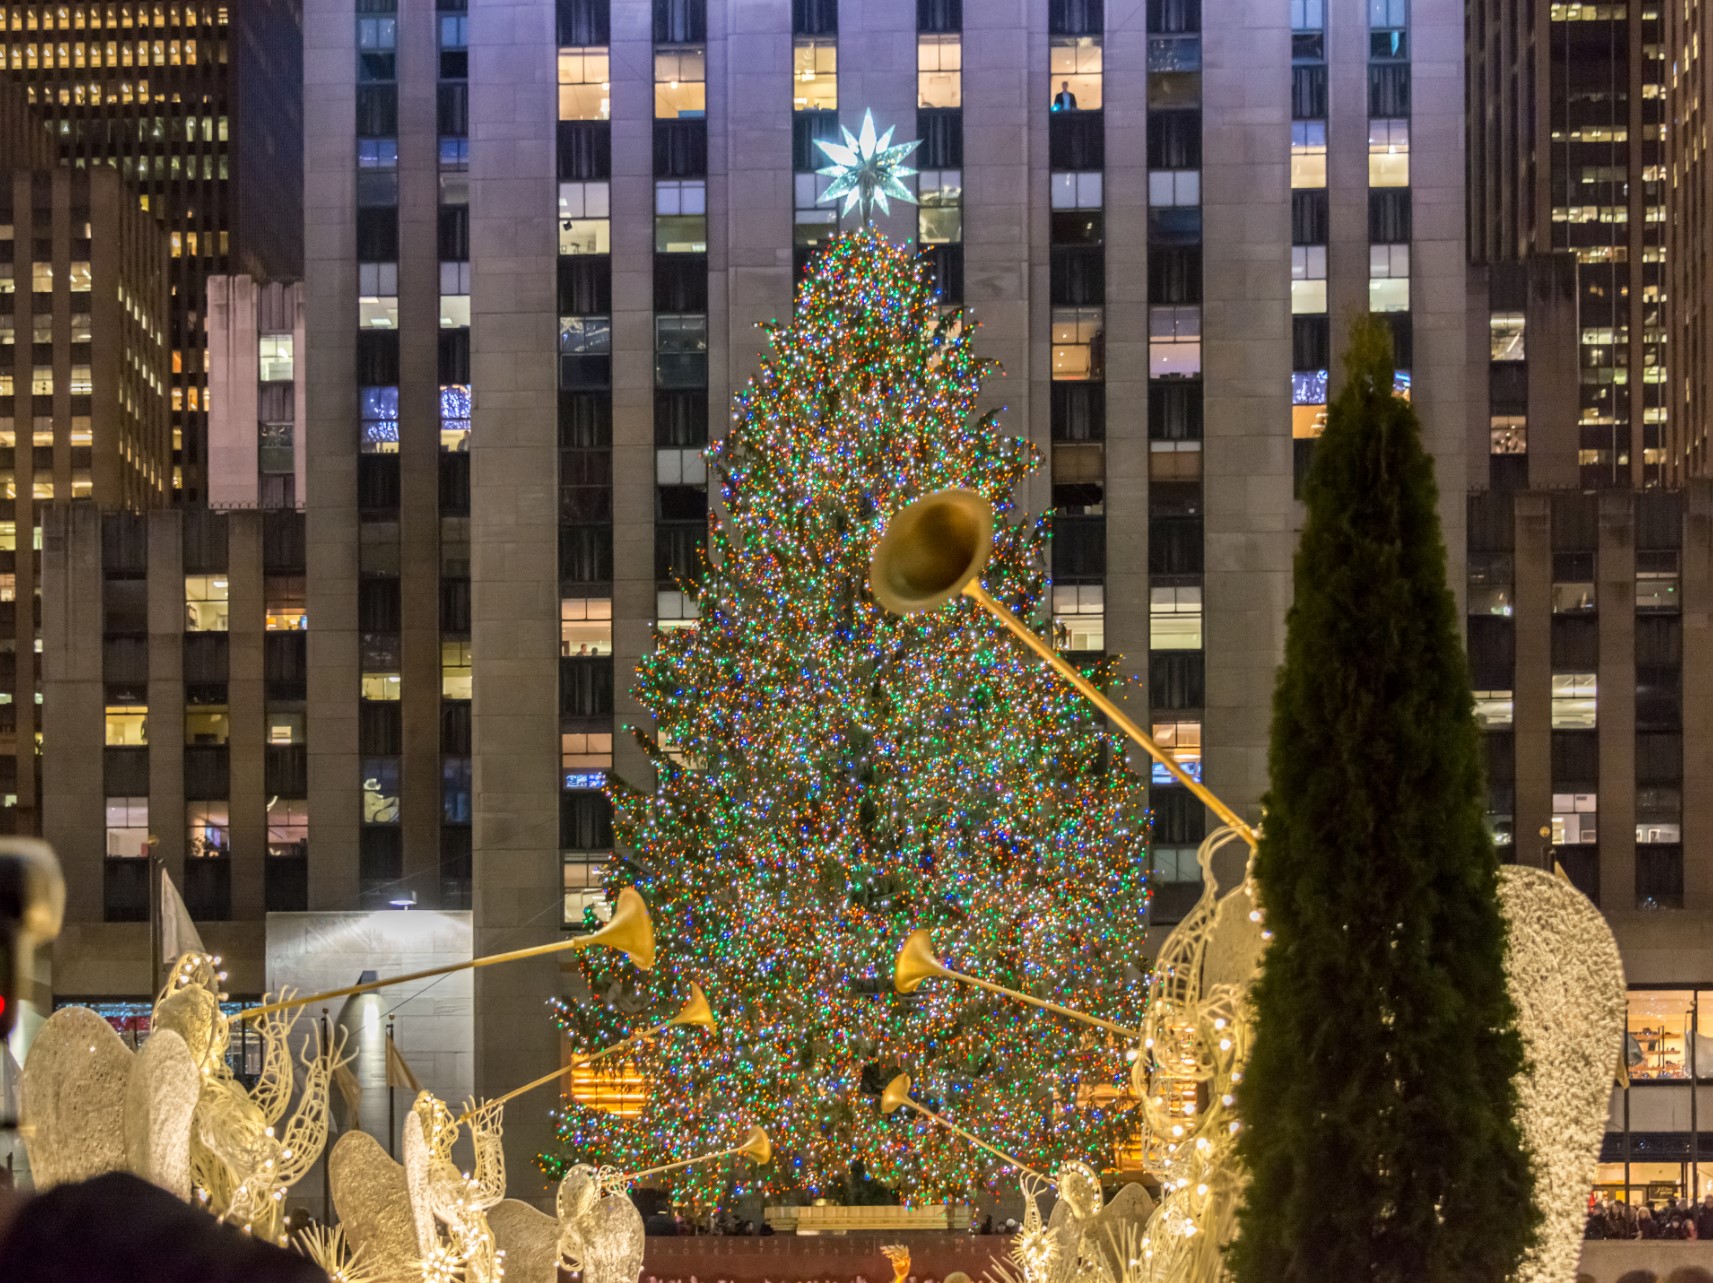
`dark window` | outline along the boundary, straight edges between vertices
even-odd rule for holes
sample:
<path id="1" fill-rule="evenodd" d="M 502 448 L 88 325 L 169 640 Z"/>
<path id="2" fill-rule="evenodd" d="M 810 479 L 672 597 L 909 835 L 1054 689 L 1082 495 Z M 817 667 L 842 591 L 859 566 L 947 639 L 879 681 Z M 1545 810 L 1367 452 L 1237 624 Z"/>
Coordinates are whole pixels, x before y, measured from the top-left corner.
<path id="1" fill-rule="evenodd" d="M 365 701 L 359 701 L 359 752 L 372 756 L 393 756 L 402 752 L 402 710 L 399 701 Z"/>
<path id="2" fill-rule="evenodd" d="M 1193 575 L 1203 573 L 1203 521 L 1198 514 L 1151 514 L 1149 522 L 1149 556 L 1150 570 L 1152 574 Z"/>
<path id="3" fill-rule="evenodd" d="M 1203 805 L 1195 795 L 1182 787 L 1162 787 L 1151 788 L 1149 799 L 1153 815 L 1153 844 L 1161 846 L 1195 846 L 1201 841 L 1205 822 Z"/>
<path id="4" fill-rule="evenodd" d="M 1147 31 L 1152 34 L 1176 34 L 1198 32 L 1201 28 L 1201 0 L 1147 0 Z"/>
<path id="5" fill-rule="evenodd" d="M 1074 442 L 1103 440 L 1105 433 L 1105 389 L 1103 384 L 1088 382 L 1061 382 L 1051 383 L 1051 432 L 1053 441 Z"/>
<path id="6" fill-rule="evenodd" d="M 448 83 L 437 86 L 437 122 L 439 134 L 444 137 L 460 137 L 468 135 L 468 85 L 463 83 Z"/>
<path id="7" fill-rule="evenodd" d="M 1053 521 L 1052 560 L 1054 579 L 1061 581 L 1091 581 L 1100 579 L 1105 574 L 1106 558 L 1105 522 L 1103 517 L 1058 515 Z"/>
<path id="8" fill-rule="evenodd" d="M 147 581 L 142 579 L 119 579 L 107 578 L 103 587 L 103 632 L 110 636 L 117 634 L 143 636 L 148 633 Z"/>
<path id="9" fill-rule="evenodd" d="M 441 906 L 446 909 L 466 909 L 470 907 L 473 866 L 473 831 L 468 825 L 443 825 L 441 832 Z"/>
<path id="10" fill-rule="evenodd" d="M 357 210 L 356 244 L 358 260 L 364 262 L 394 262 L 399 258 L 397 208 L 361 208 Z"/>
<path id="11" fill-rule="evenodd" d="M 1100 35 L 1104 30 L 1104 7 L 1103 0 L 1048 0 L 1049 32 L 1056 35 Z"/>
<path id="12" fill-rule="evenodd" d="M 1476 615 L 1468 618 L 1468 646 L 1473 688 L 1485 690 L 1503 690 L 1513 688 L 1515 629 L 1510 618 L 1488 615 Z"/>
<path id="13" fill-rule="evenodd" d="M 840 135 L 836 111 L 805 111 L 793 113 L 793 169 L 798 172 L 809 172 L 822 167 L 826 162 L 822 153 L 814 144 L 816 140 L 837 141 Z M 933 167 L 925 160 L 913 161 L 914 168 Z M 916 154 L 921 157 L 928 147 L 925 141 Z"/>
<path id="14" fill-rule="evenodd" d="M 271 745 L 265 745 L 264 768 L 264 791 L 270 796 L 301 798 L 307 796 L 307 746 L 303 744 Z"/>
<path id="15" fill-rule="evenodd" d="M 467 328 L 440 329 L 438 336 L 438 361 L 439 379 L 441 386 L 468 385 L 470 381 L 471 331 Z"/>
<path id="16" fill-rule="evenodd" d="M 1330 364 L 1330 316 L 1300 315 L 1292 317 L 1292 337 L 1293 370 L 1306 371 L 1327 370 Z"/>
<path id="17" fill-rule="evenodd" d="M 276 702 L 300 701 L 306 697 L 307 666 L 306 661 L 307 634 L 301 631 L 271 631 L 264 634 L 263 649 L 265 686 L 267 699 Z"/>
<path id="18" fill-rule="evenodd" d="M 607 45 L 610 39 L 610 0 L 557 0 L 557 30 L 558 44 L 562 46 L 578 46 Z"/>
<path id="19" fill-rule="evenodd" d="M 703 41 L 706 37 L 706 0 L 653 0 L 653 39 L 656 44 L 681 44 Z"/>
<path id="20" fill-rule="evenodd" d="M 1592 671 L 1597 669 L 1599 661 L 1598 620 L 1591 615 L 1583 616 L 1556 615 L 1551 619 L 1550 651 L 1553 668 L 1563 670 Z"/>
<path id="21" fill-rule="evenodd" d="M 612 530 L 606 526 L 562 526 L 559 532 L 560 576 L 564 587 L 579 587 L 611 584 L 612 578 Z"/>
<path id="22" fill-rule="evenodd" d="M 1598 496 L 1593 494 L 1571 493 L 1557 493 L 1552 496 L 1551 511 L 1551 541 L 1554 552 L 1578 551 L 1592 553 L 1598 548 Z"/>
<path id="23" fill-rule="evenodd" d="M 228 567 L 228 525 L 222 513 L 208 509 L 188 509 L 182 513 L 181 543 L 184 573 L 189 574 L 214 574 L 226 571 Z"/>
<path id="24" fill-rule="evenodd" d="M 1195 169 L 1201 166 L 1201 115 L 1199 111 L 1178 110 L 1149 113 L 1147 125 L 1149 167 L 1155 169 Z M 1073 116 L 1056 116 L 1052 119 L 1078 119 Z"/>
<path id="25" fill-rule="evenodd" d="M 708 263 L 705 254 L 656 254 L 654 261 L 654 309 L 656 313 L 671 314 L 702 313 L 708 312 Z"/>
<path id="26" fill-rule="evenodd" d="M 361 512 L 396 512 L 400 504 L 399 454 L 358 454 L 357 459 L 357 501 Z"/>
<path id="27" fill-rule="evenodd" d="M 560 181 L 609 181 L 611 177 L 611 135 L 609 123 L 604 121 L 560 121 L 557 127 L 557 170 Z"/>
<path id="28" fill-rule="evenodd" d="M 602 718 L 611 717 L 613 710 L 613 661 L 610 656 L 574 657 L 560 659 L 560 712 L 563 717 Z"/>
<path id="29" fill-rule="evenodd" d="M 262 550 L 264 570 L 268 573 L 302 574 L 305 567 L 304 530 L 303 514 L 294 512 L 267 512 L 262 517 Z"/>
<path id="30" fill-rule="evenodd" d="M 469 755 L 472 751 L 472 706 L 471 701 L 444 701 L 441 710 L 441 751 L 446 754 Z"/>
<path id="31" fill-rule="evenodd" d="M 442 578 L 439 589 L 441 630 L 444 634 L 467 635 L 471 632 L 471 581 L 466 578 Z"/>
<path id="32" fill-rule="evenodd" d="M 1104 165 L 1104 132 L 1103 113 L 1099 111 L 1055 112 L 1049 118 L 1049 164 L 1053 171 L 1082 171 L 1103 169 Z M 1151 141 L 1156 123 L 1162 117 L 1194 116 L 1199 122 L 1199 113 L 1168 112 L 1148 114 Z"/>
<path id="33" fill-rule="evenodd" d="M 144 574 L 147 566 L 147 529 L 144 519 L 135 513 L 102 514 L 102 569 L 109 574 Z"/>
<path id="34" fill-rule="evenodd" d="M 1369 71 L 1369 116 L 1380 119 L 1408 117 L 1411 111 L 1410 64 L 1370 64 Z"/>
<path id="35" fill-rule="evenodd" d="M 441 261 L 464 261 L 469 259 L 469 207 L 465 205 L 441 205 L 438 212 L 438 254 Z"/>
<path id="36" fill-rule="evenodd" d="M 571 255 L 558 258 L 558 306 L 560 316 L 609 315 L 612 309 L 611 272 L 610 258 L 605 255 Z"/>
<path id="37" fill-rule="evenodd" d="M 1150 700 L 1155 710 L 1193 710 L 1203 707 L 1205 699 L 1205 652 L 1198 650 L 1152 651 L 1149 656 L 1149 682 Z"/>
<path id="38" fill-rule="evenodd" d="M 654 171 L 656 179 L 705 177 L 707 173 L 707 128 L 705 119 L 656 120 L 654 131 Z"/>
<path id="39" fill-rule="evenodd" d="M 1050 242 L 1056 246 L 1098 246 L 1103 242 L 1104 214 L 1100 209 L 1054 210 L 1050 217 Z"/>
<path id="40" fill-rule="evenodd" d="M 108 858 L 103 861 L 103 920 L 109 922 L 147 922 L 150 917 L 150 861 L 136 858 Z"/>
<path id="41" fill-rule="evenodd" d="M 397 86 L 390 84 L 362 84 L 356 88 L 356 134 L 360 137 L 392 137 L 398 133 Z"/>
<path id="42" fill-rule="evenodd" d="M 1639 844 L 1636 848 L 1636 886 L 1637 908 L 1683 908 L 1683 852 L 1680 844 Z"/>
<path id="43" fill-rule="evenodd" d="M 1104 252 L 1099 246 L 1053 246 L 1050 252 L 1050 291 L 1052 306 L 1098 306 L 1104 302 Z"/>
<path id="44" fill-rule="evenodd" d="M 267 912 L 301 912 L 308 910 L 308 860 L 306 855 L 270 855 L 265 859 L 264 907 Z"/>
<path id="45" fill-rule="evenodd" d="M 357 337 L 357 363 L 358 383 L 363 386 L 396 386 L 399 382 L 399 332 L 393 329 L 360 331 Z"/>
<path id="46" fill-rule="evenodd" d="M 921 253 L 926 262 L 928 275 L 932 287 L 938 291 L 942 302 L 954 305 L 963 300 L 964 258 L 964 247 L 961 242 L 932 244 L 921 248 Z"/>
<path id="47" fill-rule="evenodd" d="M 838 32 L 838 0 L 792 0 L 793 34 L 802 36 L 833 35 Z"/>
<path id="48" fill-rule="evenodd" d="M 107 796 L 144 796 L 150 792 L 148 748 L 144 747 L 106 747 L 104 751 L 102 783 Z"/>
<path id="49" fill-rule="evenodd" d="M 400 582 L 396 577 L 364 576 L 358 580 L 358 628 L 363 633 L 397 633 L 401 626 L 401 609 Z"/>
<path id="50" fill-rule="evenodd" d="M 183 655 L 183 677 L 186 685 L 224 684 L 228 679 L 228 633 L 203 632 L 185 634 Z"/>
<path id="51" fill-rule="evenodd" d="M 1292 192 L 1292 244 L 1297 245 L 1324 245 L 1330 240 L 1329 203 L 1327 189 L 1296 190 Z"/>
<path id="52" fill-rule="evenodd" d="M 1400 244 L 1409 242 L 1412 237 L 1412 210 L 1410 188 L 1384 188 L 1369 190 L 1369 240 L 1375 244 Z"/>
<path id="53" fill-rule="evenodd" d="M 706 521 L 688 522 L 658 522 L 655 531 L 655 569 L 657 583 L 662 586 L 676 586 L 680 581 L 692 583 L 699 581 L 707 530 Z"/>
<path id="54" fill-rule="evenodd" d="M 1682 662 L 1682 638 L 1681 615 L 1640 615 L 1636 620 L 1635 647 L 1635 659 L 1638 669 L 1662 667 L 1679 667 Z"/>
<path id="55" fill-rule="evenodd" d="M 922 142 L 916 154 L 920 159 L 911 162 L 915 167 L 923 169 L 961 169 L 963 162 L 962 110 L 958 108 L 925 109 L 918 110 L 918 136 Z"/>
<path id="56" fill-rule="evenodd" d="M 613 843 L 611 804 L 603 793 L 588 791 L 573 791 L 561 793 L 560 814 L 560 846 L 562 850 L 595 851 L 611 849 Z"/>
<path id="57" fill-rule="evenodd" d="M 188 914 L 196 921 L 222 921 L 230 918 L 230 858 L 225 856 L 187 859 L 184 864 L 184 883 L 183 896 Z"/>
<path id="58" fill-rule="evenodd" d="M 917 0 L 918 30 L 927 33 L 951 33 L 960 31 L 962 27 L 962 0 Z"/>
<path id="59" fill-rule="evenodd" d="M 1150 247 L 1148 255 L 1148 275 L 1149 303 L 1159 305 L 1198 304 L 1202 299 L 1202 251 L 1200 246 Z"/>
<path id="60" fill-rule="evenodd" d="M 564 448 L 605 448 L 611 445 L 612 410 L 610 397 L 600 393 L 561 393 L 558 408 L 559 445 Z"/>
<path id="61" fill-rule="evenodd" d="M 1682 668 L 1676 665 L 1644 667 L 1638 664 L 1636 680 L 1635 727 L 1638 732 L 1679 731 L 1682 725 Z"/>
<path id="62" fill-rule="evenodd" d="M 1151 439 L 1179 441 L 1202 439 L 1203 400 L 1201 387 L 1198 383 L 1154 381 L 1149 384 L 1149 435 Z"/>
<path id="63" fill-rule="evenodd" d="M 1668 732 L 1637 733 L 1636 740 L 1636 778 L 1638 786 L 1680 785 L 1683 778 L 1681 733 Z"/>
<path id="64" fill-rule="evenodd" d="M 1328 72 L 1324 64 L 1314 65 L 1300 65 L 1292 67 L 1292 119 L 1303 120 L 1321 120 L 1327 117 Z"/>
<path id="65" fill-rule="evenodd" d="M 183 763 L 185 796 L 203 799 L 225 799 L 229 793 L 229 763 L 227 746 L 222 744 L 210 745 L 185 745 Z"/>
<path id="66" fill-rule="evenodd" d="M 1599 769 L 1598 736 L 1594 731 L 1553 731 L 1550 736 L 1551 780 L 1564 791 L 1591 791 L 1597 788 Z"/>
<path id="67" fill-rule="evenodd" d="M 360 902 L 362 907 L 371 909 L 386 907 L 390 899 L 399 892 L 404 870 L 402 829 L 396 825 L 363 825 L 359 831 L 359 853 Z"/>
<path id="68" fill-rule="evenodd" d="M 442 452 L 439 457 L 439 507 L 442 516 L 468 516 L 470 509 L 470 457 L 468 452 Z"/>
<path id="69" fill-rule="evenodd" d="M 708 440 L 708 398 L 703 391 L 691 389 L 662 389 L 655 392 L 655 445 L 662 448 L 690 448 L 706 445 Z"/>
<path id="70" fill-rule="evenodd" d="M 1594 903 L 1598 905 L 1600 888 L 1598 848 L 1592 845 L 1569 845 L 1555 848 L 1555 857 L 1571 883 Z"/>

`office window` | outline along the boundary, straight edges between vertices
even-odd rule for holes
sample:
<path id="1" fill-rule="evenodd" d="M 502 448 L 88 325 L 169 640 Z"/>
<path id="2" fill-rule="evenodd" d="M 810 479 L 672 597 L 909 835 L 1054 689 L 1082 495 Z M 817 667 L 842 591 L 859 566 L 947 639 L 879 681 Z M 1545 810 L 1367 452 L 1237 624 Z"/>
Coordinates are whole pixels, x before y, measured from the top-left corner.
<path id="1" fill-rule="evenodd" d="M 1201 374 L 1201 309 L 1197 306 L 1156 306 L 1149 309 L 1149 377 L 1154 378 L 1197 377 Z"/>
<path id="2" fill-rule="evenodd" d="M 558 118 L 563 121 L 584 120 L 608 120 L 610 112 L 609 52 L 604 47 L 562 48 L 558 54 Z"/>
<path id="3" fill-rule="evenodd" d="M 271 334 L 258 337 L 259 377 L 262 382 L 280 382 L 292 380 L 294 376 L 294 337 L 290 334 Z"/>
<path id="4" fill-rule="evenodd" d="M 1522 415 L 1490 415 L 1490 455 L 1522 454 L 1527 452 L 1527 417 Z"/>
<path id="5" fill-rule="evenodd" d="M 1554 846 L 1594 845 L 1598 841 L 1597 824 L 1597 795 L 1592 793 L 1556 793 L 1552 794 L 1551 841 Z"/>
<path id="6" fill-rule="evenodd" d="M 1369 184 L 1371 188 L 1405 187 L 1409 185 L 1409 121 L 1405 119 L 1375 119 L 1369 123 Z"/>
<path id="7" fill-rule="evenodd" d="M 1150 632 L 1149 645 L 1151 650 L 1200 650 L 1203 645 L 1202 587 L 1198 586 L 1154 587 L 1150 589 Z"/>
<path id="8" fill-rule="evenodd" d="M 793 44 L 793 106 L 796 111 L 835 111 L 838 106 L 837 75 L 837 45 L 835 40 L 798 39 Z"/>
<path id="9" fill-rule="evenodd" d="M 1327 180 L 1326 159 L 1327 150 L 1325 121 L 1297 121 L 1292 123 L 1291 165 L 1291 185 L 1293 189 L 1312 188 L 1325 188 Z"/>
<path id="10" fill-rule="evenodd" d="M 1057 381 L 1079 381 L 1100 380 L 1103 376 L 1103 309 L 1061 309 L 1052 310 L 1052 378 Z"/>
<path id="11" fill-rule="evenodd" d="M 924 34 L 918 36 L 918 74 L 919 108 L 955 108 L 961 106 L 961 36 L 956 34 Z"/>
<path id="12" fill-rule="evenodd" d="M 398 413 L 398 388 L 394 386 L 375 386 L 360 388 L 360 452 L 365 453 L 396 453 L 399 448 Z"/>
<path id="13" fill-rule="evenodd" d="M 105 706 L 105 745 L 119 747 L 134 747 L 147 745 L 147 705 L 113 705 Z"/>
<path id="14" fill-rule="evenodd" d="M 1050 86 L 1050 106 L 1053 111 L 1099 110 L 1102 106 L 1102 44 L 1099 36 L 1081 36 L 1075 37 L 1053 36 L 1049 50 Z"/>
<path id="15" fill-rule="evenodd" d="M 32 368 L 31 393 L 40 396 L 53 394 L 55 385 L 55 379 L 53 366 L 38 365 Z"/>
<path id="16" fill-rule="evenodd" d="M 230 828 L 229 805 L 227 801 L 193 801 L 186 804 L 187 845 L 186 854 L 192 858 L 215 858 L 230 855 Z"/>
<path id="17" fill-rule="evenodd" d="M 1408 245 L 1370 245 L 1370 311 L 1375 312 L 1407 311 L 1409 307 L 1409 293 L 1410 253 Z"/>
<path id="18" fill-rule="evenodd" d="M 190 705 L 186 707 L 185 722 L 185 743 L 189 745 L 222 745 L 229 742 L 230 732 L 230 718 L 228 708 L 223 705 Z"/>
<path id="19" fill-rule="evenodd" d="M 32 292 L 42 293 L 51 292 L 53 288 L 53 267 L 51 263 L 36 262 L 32 264 Z"/>
<path id="20" fill-rule="evenodd" d="M 1103 206 L 1103 176 L 1100 170 L 1055 172 L 1050 177 L 1050 195 L 1051 207 L 1056 210 L 1091 209 L 1100 210 Z"/>
<path id="21" fill-rule="evenodd" d="M 1680 601 L 1679 592 L 1680 582 L 1679 553 L 1674 550 L 1643 550 L 1635 553 L 1635 600 L 1637 613 L 1669 613 L 1678 611 Z"/>
<path id="22" fill-rule="evenodd" d="M 799 246 L 815 246 L 837 229 L 837 205 L 821 204 L 821 198 L 831 180 L 818 174 L 799 172 L 794 174 L 794 243 Z"/>
<path id="23" fill-rule="evenodd" d="M 657 589 L 656 620 L 657 629 L 663 633 L 680 628 L 694 627 L 699 617 L 699 603 L 693 595 L 678 589 Z"/>
<path id="24" fill-rule="evenodd" d="M 362 672 L 360 680 L 360 697 L 365 700 L 378 701 L 397 701 L 402 697 L 402 679 L 397 672 Z"/>
<path id="25" fill-rule="evenodd" d="M 1591 672 L 1555 673 L 1551 675 L 1551 725 L 1553 729 L 1594 729 L 1597 724 L 1596 674 Z"/>
<path id="26" fill-rule="evenodd" d="M 1155 208 L 1200 206 L 1200 170 L 1152 170 L 1149 174 L 1149 206 Z"/>
<path id="27" fill-rule="evenodd" d="M 361 765 L 362 821 L 367 824 L 397 824 L 399 816 L 399 760 L 392 757 L 362 759 Z"/>
<path id="28" fill-rule="evenodd" d="M 684 46 L 658 49 L 655 54 L 655 85 L 654 89 L 655 117 L 659 119 L 673 119 L 704 116 L 706 107 L 706 53 L 703 47 Z"/>
<path id="29" fill-rule="evenodd" d="M 1474 713 L 1477 724 L 1482 730 L 1497 730 L 1512 728 L 1514 721 L 1514 705 L 1513 692 L 1509 690 L 1476 690 L 1474 694 Z"/>
<path id="30" fill-rule="evenodd" d="M 229 581 L 225 575 L 185 576 L 185 631 L 190 632 L 213 631 L 227 631 L 229 627 L 228 599 Z"/>
<path id="31" fill-rule="evenodd" d="M 605 182 L 559 183 L 558 209 L 559 225 L 559 253 L 563 255 L 610 254 L 610 184 Z"/>
<path id="32" fill-rule="evenodd" d="M 267 854 L 276 857 L 302 857 L 307 855 L 309 829 L 308 800 L 273 798 L 267 808 Z"/>
<path id="33" fill-rule="evenodd" d="M 1552 610 L 1554 614 L 1590 614 L 1596 610 L 1597 603 L 1595 571 L 1595 555 L 1591 553 L 1554 553 L 1553 558 Z"/>
<path id="34" fill-rule="evenodd" d="M 359 323 L 363 329 L 396 329 L 398 325 L 398 272 L 396 262 L 378 263 L 359 263 Z"/>
<path id="35" fill-rule="evenodd" d="M 91 266 L 88 261 L 73 261 L 69 266 L 69 288 L 73 293 L 90 291 L 92 287 L 92 275 Z"/>
<path id="36" fill-rule="evenodd" d="M 1525 329 L 1526 317 L 1522 312 L 1495 312 L 1490 314 L 1490 360 L 1495 361 L 1523 361 L 1526 357 Z"/>
<path id="37" fill-rule="evenodd" d="M 569 771 L 605 770 L 612 768 L 613 738 L 611 733 L 591 732 L 561 732 L 562 769 Z"/>
<path id="38" fill-rule="evenodd" d="M 1293 31 L 1316 30 L 1324 28 L 1324 0 L 1290 0 L 1290 11 Z"/>
<path id="39" fill-rule="evenodd" d="M 1327 311 L 1327 249 L 1323 244 L 1292 247 L 1292 314 L 1319 314 Z"/>
<path id="40" fill-rule="evenodd" d="M 607 853 L 564 853 L 562 858 L 563 890 L 562 925 L 568 928 L 594 929 L 600 927 L 605 900 L 602 878 L 602 870 L 608 858 Z"/>
<path id="41" fill-rule="evenodd" d="M 655 249 L 662 253 L 706 253 L 707 246 L 706 180 L 672 180 L 657 182 L 655 196 Z"/>
<path id="42" fill-rule="evenodd" d="M 300 631 L 307 629 L 306 596 L 305 578 L 301 576 L 268 576 L 264 583 L 264 626 L 266 631 Z"/>
<path id="43" fill-rule="evenodd" d="M 305 715 L 300 712 L 269 710 L 265 715 L 265 744 L 272 746 L 286 746 L 305 743 Z"/>
<path id="44" fill-rule="evenodd" d="M 449 639 L 443 638 L 441 642 L 442 686 L 442 698 L 450 700 L 467 700 L 472 698 L 472 672 L 470 643 L 469 639 Z"/>
<path id="45" fill-rule="evenodd" d="M 1201 781 L 1202 722 L 1198 721 L 1155 722 L 1152 726 L 1152 736 L 1158 746 L 1167 751 L 1179 766 L 1193 779 Z M 1161 764 L 1151 763 L 1151 784 L 1169 786 L 1176 783 L 1175 777 Z"/>
<path id="46" fill-rule="evenodd" d="M 962 240 L 962 179 L 960 170 L 926 170 L 921 173 L 918 182 L 919 204 L 919 240 L 925 244 L 955 243 Z"/>
<path id="47" fill-rule="evenodd" d="M 1104 588 L 1101 584 L 1062 585 L 1053 586 L 1054 646 L 1061 651 L 1082 652 L 1104 652 Z"/>
<path id="48" fill-rule="evenodd" d="M 106 799 L 106 832 L 105 853 L 108 858 L 142 858 L 148 854 L 149 823 L 149 799 L 145 796 L 130 797 L 110 797 Z"/>
<path id="49" fill-rule="evenodd" d="M 613 630 L 612 621 L 612 602 L 610 598 L 562 598 L 561 603 L 561 655 L 567 657 L 610 655 L 612 651 Z"/>
<path id="50" fill-rule="evenodd" d="M 604 355 L 611 353 L 611 318 L 604 316 L 573 316 L 561 318 L 559 348 L 561 355 Z"/>

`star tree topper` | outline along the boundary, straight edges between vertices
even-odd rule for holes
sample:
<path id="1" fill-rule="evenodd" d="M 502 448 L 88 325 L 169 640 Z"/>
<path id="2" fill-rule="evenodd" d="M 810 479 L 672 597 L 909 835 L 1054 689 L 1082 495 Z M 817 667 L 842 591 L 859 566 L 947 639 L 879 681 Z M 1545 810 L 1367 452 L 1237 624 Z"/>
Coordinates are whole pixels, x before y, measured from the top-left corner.
<path id="1" fill-rule="evenodd" d="M 878 203 L 882 213 L 889 213 L 888 197 L 914 204 L 917 198 L 900 180 L 917 172 L 903 163 L 920 144 L 920 139 L 891 145 L 894 126 L 877 137 L 871 111 L 866 111 L 859 134 L 854 137 L 848 127 L 840 126 L 844 142 L 816 140 L 816 144 L 832 163 L 816 172 L 832 179 L 819 201 L 824 202 L 844 198 L 843 214 L 859 207 L 864 224 L 872 221 L 873 206 Z"/>

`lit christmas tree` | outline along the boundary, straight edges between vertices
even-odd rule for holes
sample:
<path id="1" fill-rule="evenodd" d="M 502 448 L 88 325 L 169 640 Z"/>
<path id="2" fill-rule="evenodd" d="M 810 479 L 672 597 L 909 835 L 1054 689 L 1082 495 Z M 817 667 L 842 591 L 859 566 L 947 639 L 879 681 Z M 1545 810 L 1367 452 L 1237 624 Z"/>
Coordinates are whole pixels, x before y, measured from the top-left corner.
<path id="1" fill-rule="evenodd" d="M 968 602 L 904 619 L 887 614 L 870 597 L 866 567 L 887 515 L 920 495 L 955 485 L 976 490 L 999 506 L 987 588 L 1026 619 L 1040 614 L 1046 529 L 1015 517 L 1009 497 L 1038 454 L 975 407 L 991 363 L 976 357 L 968 318 L 943 311 L 915 254 L 868 229 L 835 239 L 809 269 L 792 323 L 773 327 L 761 372 L 736 399 L 733 427 L 710 452 L 724 508 L 699 590 L 699 625 L 665 634 L 641 671 L 639 700 L 657 720 L 658 737 L 640 737 L 658 772 L 658 788 L 615 790 L 616 829 L 633 865 L 614 881 L 634 881 L 652 911 L 660 959 L 646 977 L 594 954 L 581 961 L 590 988 L 628 1009 L 562 1003 L 558 1017 L 580 1049 L 593 1050 L 673 1012 L 694 979 L 708 992 L 719 1031 L 669 1030 L 636 1056 L 650 1089 L 640 1118 L 566 1106 L 549 1174 L 576 1160 L 634 1168 L 730 1147 L 755 1122 L 768 1127 L 777 1152 L 771 1169 L 736 1168 L 744 1188 L 872 1199 L 876 1180 L 910 1201 L 928 1201 L 1002 1179 L 991 1158 L 915 1117 L 880 1117 L 875 1101 L 891 1073 L 909 1071 L 919 1098 L 1026 1161 L 1047 1165 L 1065 1156 L 1105 1163 L 1133 1118 L 1118 1097 L 1129 1067 L 1121 1041 L 1011 1002 L 943 983 L 902 998 L 890 986 L 894 957 L 910 930 L 926 926 L 950 966 L 1134 1025 L 1144 1003 L 1142 940 L 1147 896 L 1143 792 L 1115 742 L 1024 648 Z M 679 1181 L 707 1201 L 728 1191 L 730 1165 L 691 1169 Z"/>

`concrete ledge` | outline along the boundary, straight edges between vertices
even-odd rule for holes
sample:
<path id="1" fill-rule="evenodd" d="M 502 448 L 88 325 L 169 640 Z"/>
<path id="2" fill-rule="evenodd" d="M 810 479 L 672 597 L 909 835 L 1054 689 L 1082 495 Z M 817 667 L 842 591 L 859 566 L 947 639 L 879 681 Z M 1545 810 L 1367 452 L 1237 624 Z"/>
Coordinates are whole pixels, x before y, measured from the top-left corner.
<path id="1" fill-rule="evenodd" d="M 1584 1245 L 1576 1283 L 1713 1283 L 1713 1241 L 1588 1241 Z"/>

